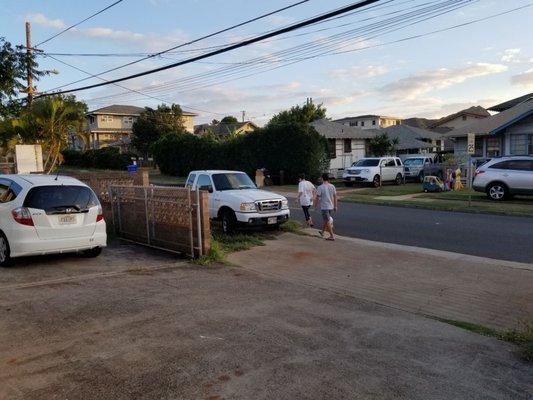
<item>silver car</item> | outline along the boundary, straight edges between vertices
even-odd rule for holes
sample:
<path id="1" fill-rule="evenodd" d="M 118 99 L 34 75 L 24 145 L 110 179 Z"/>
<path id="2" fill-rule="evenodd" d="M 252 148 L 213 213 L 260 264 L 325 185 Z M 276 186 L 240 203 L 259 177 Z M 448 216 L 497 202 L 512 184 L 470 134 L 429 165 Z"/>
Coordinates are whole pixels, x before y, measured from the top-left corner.
<path id="1" fill-rule="evenodd" d="M 481 192 L 485 192 L 490 199 L 499 201 L 513 196 L 519 194 L 526 194 L 533 195 L 533 157 L 527 156 L 512 156 L 493 159 L 482 165 L 476 170 L 476 174 L 473 183 L 474 190 Z"/>

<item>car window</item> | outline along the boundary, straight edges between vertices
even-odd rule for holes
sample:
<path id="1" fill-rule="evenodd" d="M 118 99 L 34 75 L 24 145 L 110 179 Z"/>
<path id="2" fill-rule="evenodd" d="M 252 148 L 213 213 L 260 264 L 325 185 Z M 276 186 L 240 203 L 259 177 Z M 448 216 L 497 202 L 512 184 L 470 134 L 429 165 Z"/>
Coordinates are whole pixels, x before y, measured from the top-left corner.
<path id="1" fill-rule="evenodd" d="M 217 191 L 229 190 L 248 189 L 255 189 L 256 187 L 252 180 L 244 173 L 219 173 L 212 176 L 215 187 Z"/>
<path id="2" fill-rule="evenodd" d="M 394 159 L 387 159 L 385 162 L 385 166 L 388 167 L 395 167 L 396 165 Z"/>
<path id="3" fill-rule="evenodd" d="M 396 165 L 398 166 L 402 166 L 402 163 L 400 159 L 398 158 L 394 160 L 396 160 Z"/>
<path id="4" fill-rule="evenodd" d="M 13 201 L 18 195 L 22 189 L 20 185 L 13 181 L 9 179 L 0 179 L 0 203 L 5 203 Z"/>
<path id="5" fill-rule="evenodd" d="M 191 187 L 193 186 L 196 175 L 194 174 L 190 174 L 185 186 L 187 187 Z"/>
<path id="6" fill-rule="evenodd" d="M 409 158 L 404 161 L 404 165 L 409 166 L 419 166 L 423 164 L 423 162 L 422 158 Z"/>
<path id="7" fill-rule="evenodd" d="M 503 162 L 498 162 L 489 166 L 488 168 L 493 169 L 509 169 L 509 162 L 511 161 L 501 161 Z"/>
<path id="8" fill-rule="evenodd" d="M 507 169 L 514 170 L 529 171 L 533 171 L 533 160 L 510 160 L 512 161 L 508 161 L 508 164 Z"/>
<path id="9" fill-rule="evenodd" d="M 48 214 L 63 213 L 72 208 L 77 211 L 83 211 L 100 204 L 92 190 L 85 186 L 63 185 L 51 185 L 49 186 L 40 186 L 30 189 L 24 201 L 24 207 L 39 209 L 43 210 Z"/>
<path id="10" fill-rule="evenodd" d="M 353 167 L 374 166 L 378 166 L 379 164 L 379 159 L 362 159 L 352 164 Z"/>
<path id="11" fill-rule="evenodd" d="M 198 176 L 197 187 L 201 190 L 212 190 L 213 186 L 212 185 L 211 179 L 208 175 L 204 174 L 202 174 Z"/>

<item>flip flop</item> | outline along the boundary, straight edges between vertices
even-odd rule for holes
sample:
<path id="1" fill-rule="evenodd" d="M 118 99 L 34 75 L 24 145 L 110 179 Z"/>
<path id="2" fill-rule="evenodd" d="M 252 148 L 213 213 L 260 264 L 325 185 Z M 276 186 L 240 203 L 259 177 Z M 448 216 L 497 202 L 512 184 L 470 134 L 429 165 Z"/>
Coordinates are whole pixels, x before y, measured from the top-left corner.
<path id="1" fill-rule="evenodd" d="M 318 232 L 321 237 L 325 236 L 324 235 L 324 232 L 319 230 Z"/>
<path id="2" fill-rule="evenodd" d="M 329 237 L 324 240 L 330 241 L 334 241 L 336 240 L 332 237 Z"/>

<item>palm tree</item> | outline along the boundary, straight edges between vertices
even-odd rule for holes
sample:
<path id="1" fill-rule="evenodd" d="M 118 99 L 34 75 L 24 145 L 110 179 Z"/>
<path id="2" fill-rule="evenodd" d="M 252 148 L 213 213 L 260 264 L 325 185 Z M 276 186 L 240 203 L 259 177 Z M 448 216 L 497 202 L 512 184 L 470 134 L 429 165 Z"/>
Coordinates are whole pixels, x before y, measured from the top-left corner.
<path id="1" fill-rule="evenodd" d="M 62 162 L 62 158 L 61 151 L 67 146 L 70 132 L 81 132 L 87 108 L 85 103 L 76 101 L 74 96 L 53 96 L 35 100 L 29 109 L 24 111 L 20 118 L 12 122 L 14 126 L 24 140 L 24 142 L 33 141 L 41 144 L 46 158 L 43 166 L 46 173 L 52 172 L 55 168 L 57 164 Z"/>

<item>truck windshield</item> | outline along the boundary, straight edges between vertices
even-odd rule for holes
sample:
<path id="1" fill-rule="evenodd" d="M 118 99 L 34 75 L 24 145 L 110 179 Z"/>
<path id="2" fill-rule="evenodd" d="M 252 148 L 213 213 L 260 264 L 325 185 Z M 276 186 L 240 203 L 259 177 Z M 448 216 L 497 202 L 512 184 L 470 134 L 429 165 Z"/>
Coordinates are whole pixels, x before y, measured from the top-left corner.
<path id="1" fill-rule="evenodd" d="M 410 159 L 405 159 L 404 161 L 404 165 L 409 166 L 416 166 L 423 165 L 423 159 L 421 158 L 412 158 Z"/>
<path id="2" fill-rule="evenodd" d="M 251 189 L 255 189 L 256 187 L 252 180 L 244 173 L 220 173 L 218 174 L 213 174 L 212 177 L 216 190 L 221 191 L 228 190 Z"/>
<path id="3" fill-rule="evenodd" d="M 362 159 L 352 164 L 353 167 L 373 166 L 378 166 L 379 163 L 379 159 Z"/>

